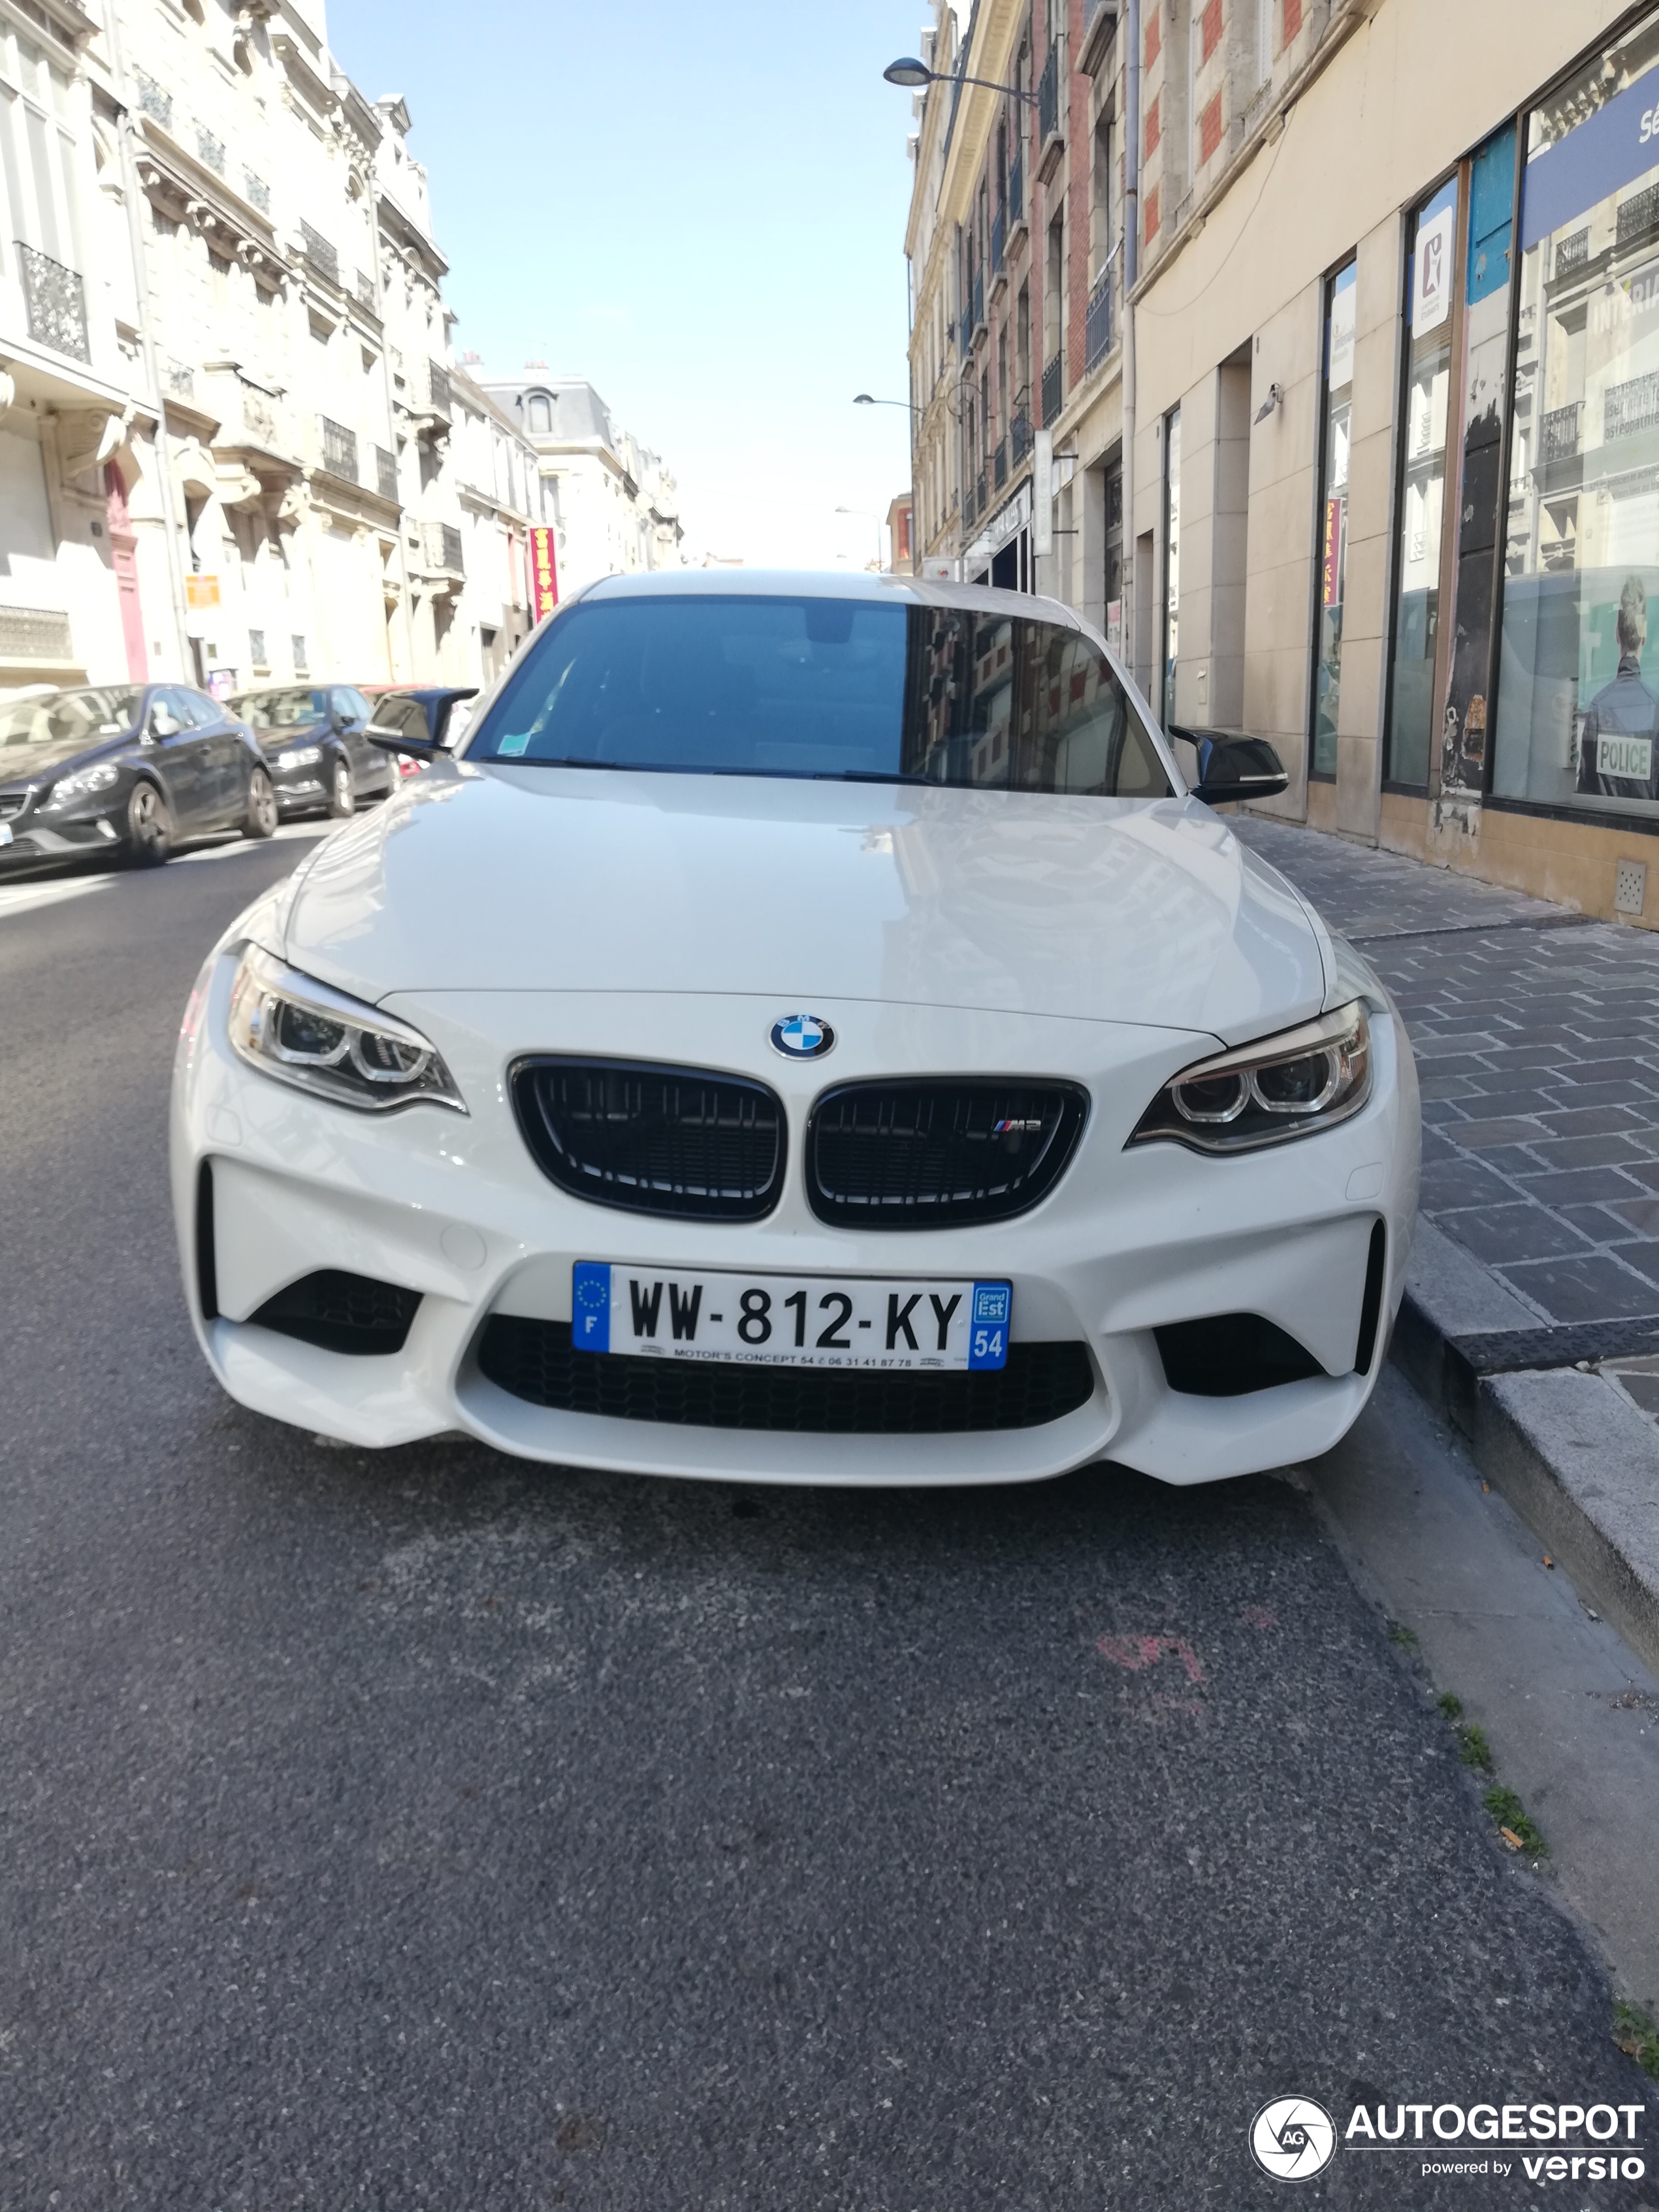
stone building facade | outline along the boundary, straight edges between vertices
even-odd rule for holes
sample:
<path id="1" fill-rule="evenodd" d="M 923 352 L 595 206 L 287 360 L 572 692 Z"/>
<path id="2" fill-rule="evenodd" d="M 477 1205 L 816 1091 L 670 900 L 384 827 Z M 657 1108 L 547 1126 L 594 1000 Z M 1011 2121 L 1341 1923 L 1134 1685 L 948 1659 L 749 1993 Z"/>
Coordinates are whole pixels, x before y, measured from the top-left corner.
<path id="1" fill-rule="evenodd" d="M 526 533 L 550 513 L 534 446 L 489 396 L 452 368 L 446 274 L 403 101 L 365 99 L 331 58 L 320 0 L 113 0 L 96 16 L 70 0 L 0 0 L 0 229 L 11 245 L 0 265 L 0 688 L 169 675 L 222 690 L 304 678 L 486 681 L 529 629 Z"/>
<path id="2" fill-rule="evenodd" d="M 1165 722 L 1255 731 L 1279 747 L 1292 781 L 1277 811 L 1647 926 L 1659 926 L 1659 883 L 1648 890 L 1659 807 L 1659 9 L 1591 0 L 1568 10 L 1540 0 L 1038 0 L 1019 8 L 982 0 L 972 12 L 936 9 L 934 82 L 920 105 L 911 223 L 917 559 L 1054 588 L 1115 635 Z M 1021 435 L 1053 427 L 1048 563 L 1024 555 L 1013 449 Z M 1025 236 L 1000 189 L 1003 118 L 1019 140 Z M 1010 404 L 1000 408 L 1003 301 L 1014 307 Z M 1034 102 L 969 89 L 969 75 L 1038 91 Z"/>

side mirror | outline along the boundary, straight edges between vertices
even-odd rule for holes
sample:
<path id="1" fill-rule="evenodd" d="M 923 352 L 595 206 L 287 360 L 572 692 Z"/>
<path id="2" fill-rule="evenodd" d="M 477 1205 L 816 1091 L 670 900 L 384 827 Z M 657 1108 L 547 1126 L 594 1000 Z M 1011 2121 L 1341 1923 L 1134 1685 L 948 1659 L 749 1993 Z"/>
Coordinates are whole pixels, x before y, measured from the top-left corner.
<path id="1" fill-rule="evenodd" d="M 365 726 L 365 736 L 381 749 L 430 759 L 447 752 L 450 717 L 457 702 L 477 696 L 478 687 L 454 688 L 433 687 L 390 692 L 381 695 L 375 703 L 373 720 Z"/>
<path id="2" fill-rule="evenodd" d="M 1191 743 L 1197 754 L 1198 778 L 1193 794 L 1209 805 L 1263 799 L 1280 794 L 1288 788 L 1289 776 L 1273 746 L 1266 739 L 1211 730 L 1170 726 L 1170 736 Z"/>

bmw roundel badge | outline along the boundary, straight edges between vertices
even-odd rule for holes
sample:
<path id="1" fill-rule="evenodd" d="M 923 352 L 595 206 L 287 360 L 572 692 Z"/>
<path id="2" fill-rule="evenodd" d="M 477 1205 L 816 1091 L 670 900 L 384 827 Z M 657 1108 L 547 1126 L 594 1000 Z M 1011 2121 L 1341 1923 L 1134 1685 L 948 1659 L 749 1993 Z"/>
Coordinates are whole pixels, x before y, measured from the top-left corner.
<path id="1" fill-rule="evenodd" d="M 829 1024 L 811 1014 L 791 1013 L 774 1023 L 769 1039 L 775 1049 L 791 1059 L 817 1059 L 832 1050 L 836 1035 Z"/>

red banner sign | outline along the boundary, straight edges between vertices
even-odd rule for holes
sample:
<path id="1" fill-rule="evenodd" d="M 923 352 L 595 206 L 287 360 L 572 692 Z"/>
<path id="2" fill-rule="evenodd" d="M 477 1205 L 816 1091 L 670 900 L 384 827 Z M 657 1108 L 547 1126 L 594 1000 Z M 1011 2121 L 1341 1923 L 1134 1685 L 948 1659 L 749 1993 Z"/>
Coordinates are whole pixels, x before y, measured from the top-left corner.
<path id="1" fill-rule="evenodd" d="M 550 526 L 532 526 L 528 533 L 529 586 L 532 623 L 538 623 L 556 605 L 558 599 L 554 529 Z"/>

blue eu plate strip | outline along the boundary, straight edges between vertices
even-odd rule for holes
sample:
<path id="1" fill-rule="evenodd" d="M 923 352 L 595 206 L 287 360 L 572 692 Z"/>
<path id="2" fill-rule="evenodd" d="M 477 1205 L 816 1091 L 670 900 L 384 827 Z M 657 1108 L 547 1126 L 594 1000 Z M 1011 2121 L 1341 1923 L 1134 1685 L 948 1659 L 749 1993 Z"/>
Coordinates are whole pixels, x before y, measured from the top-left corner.
<path id="1" fill-rule="evenodd" d="M 572 1349 L 597 1352 L 610 1352 L 611 1266 L 604 1263 L 576 1262 L 573 1267 L 572 1304 Z"/>
<path id="2" fill-rule="evenodd" d="M 1006 1365 L 1012 1307 L 1012 1288 L 1007 1282 L 976 1283 L 974 1286 L 969 1331 L 969 1366 L 970 1370 L 1000 1370 Z"/>

